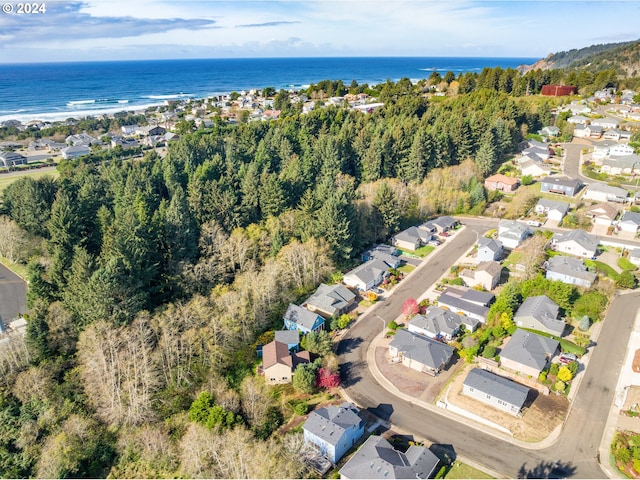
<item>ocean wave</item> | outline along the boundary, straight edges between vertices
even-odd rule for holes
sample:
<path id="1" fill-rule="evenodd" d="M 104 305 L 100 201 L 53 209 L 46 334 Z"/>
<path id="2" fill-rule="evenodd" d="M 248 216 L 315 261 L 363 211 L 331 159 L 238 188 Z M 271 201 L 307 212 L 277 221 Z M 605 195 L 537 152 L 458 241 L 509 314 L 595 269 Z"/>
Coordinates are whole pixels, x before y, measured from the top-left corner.
<path id="1" fill-rule="evenodd" d="M 79 100 L 66 102 L 68 106 L 81 105 L 89 104 L 93 104 L 97 101 L 95 99 L 92 99 L 88 100 Z"/>
<path id="2" fill-rule="evenodd" d="M 58 108 L 56 112 L 32 113 L 3 114 L 0 110 L 0 122 L 5 120 L 14 119 L 25 123 L 37 119 L 41 121 L 62 121 L 71 118 L 81 119 L 81 118 L 107 114 L 112 114 L 127 111 L 142 111 L 158 104 L 156 103 L 150 103 L 135 105 L 125 105 L 113 103 L 110 105 L 103 104 L 99 107 L 91 108 L 92 104 L 84 104 L 86 108 L 89 105 L 89 108 L 78 110 L 71 107 L 63 108 Z"/>
<path id="3" fill-rule="evenodd" d="M 159 95 L 154 95 L 144 96 L 141 98 L 154 99 L 160 100 L 167 99 L 171 99 L 182 98 L 191 97 L 194 95 L 192 94 L 188 94 L 181 93 L 177 94 Z"/>
<path id="4" fill-rule="evenodd" d="M 129 103 L 129 100 L 118 100 L 117 103 L 120 104 L 125 104 Z"/>

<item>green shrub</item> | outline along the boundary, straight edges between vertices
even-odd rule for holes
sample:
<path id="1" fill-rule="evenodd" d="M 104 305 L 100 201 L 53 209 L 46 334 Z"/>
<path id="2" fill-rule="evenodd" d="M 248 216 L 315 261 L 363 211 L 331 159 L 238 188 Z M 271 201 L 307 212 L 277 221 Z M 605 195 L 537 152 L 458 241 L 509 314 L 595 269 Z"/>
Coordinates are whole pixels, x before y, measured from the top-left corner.
<path id="1" fill-rule="evenodd" d="M 394 331 L 397 330 L 398 326 L 398 324 L 394 321 L 393 320 L 389 322 L 388 327 L 389 329 Z"/>
<path id="2" fill-rule="evenodd" d="M 309 406 L 307 402 L 303 400 L 296 402 L 293 407 L 294 412 L 298 415 L 303 415 L 307 414 L 309 410 Z"/>
<path id="3" fill-rule="evenodd" d="M 618 266 L 624 270 L 626 270 L 633 271 L 638 267 L 626 258 L 621 256 L 618 260 Z"/>
<path id="4" fill-rule="evenodd" d="M 532 185 L 535 181 L 534 177 L 531 175 L 524 175 L 521 179 L 521 184 L 524 186 Z"/>
<path id="5" fill-rule="evenodd" d="M 492 358 L 495 356 L 496 352 L 496 347 L 492 345 L 487 345 L 484 349 L 482 355 L 485 358 Z"/>
<path id="6" fill-rule="evenodd" d="M 619 287 L 626 288 L 634 288 L 636 285 L 636 279 L 633 273 L 625 269 L 617 278 L 616 283 Z"/>
<path id="7" fill-rule="evenodd" d="M 549 369 L 549 374 L 552 375 L 557 375 L 559 370 L 559 365 L 555 363 L 552 363 Z"/>
<path id="8" fill-rule="evenodd" d="M 445 465 L 441 467 L 434 478 L 437 479 L 444 479 L 448 469 L 447 465 Z"/>
<path id="9" fill-rule="evenodd" d="M 628 448 L 624 447 L 621 447 L 623 448 L 619 448 L 615 453 L 615 456 L 616 460 L 622 464 L 627 464 L 631 459 L 631 452 Z"/>
<path id="10" fill-rule="evenodd" d="M 456 286 L 464 286 L 464 282 L 461 278 L 457 277 L 455 278 L 450 280 L 449 283 L 450 284 Z"/>
<path id="11" fill-rule="evenodd" d="M 538 379 L 541 383 L 542 382 L 546 381 L 547 377 L 547 373 L 544 371 L 542 371 L 539 375 Z"/>
<path id="12" fill-rule="evenodd" d="M 554 389 L 559 392 L 563 392 L 566 386 L 565 382 L 558 380 L 554 385 Z"/>

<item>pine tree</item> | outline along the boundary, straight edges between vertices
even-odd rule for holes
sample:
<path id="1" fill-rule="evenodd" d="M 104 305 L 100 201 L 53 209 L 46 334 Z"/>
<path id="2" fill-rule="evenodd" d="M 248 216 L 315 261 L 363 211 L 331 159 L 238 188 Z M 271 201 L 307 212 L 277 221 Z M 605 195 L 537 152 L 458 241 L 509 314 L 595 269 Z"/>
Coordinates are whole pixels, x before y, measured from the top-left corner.
<path id="1" fill-rule="evenodd" d="M 486 177 L 494 169 L 497 159 L 494 136 L 493 136 L 492 132 L 488 132 L 484 137 L 476 155 L 475 162 L 478 169 L 478 173 L 483 177 Z"/>
<path id="2" fill-rule="evenodd" d="M 380 217 L 384 226 L 388 233 L 397 231 L 399 227 L 399 214 L 395 195 L 393 191 L 386 181 L 383 181 L 377 189 L 373 201 L 373 205 Z"/>

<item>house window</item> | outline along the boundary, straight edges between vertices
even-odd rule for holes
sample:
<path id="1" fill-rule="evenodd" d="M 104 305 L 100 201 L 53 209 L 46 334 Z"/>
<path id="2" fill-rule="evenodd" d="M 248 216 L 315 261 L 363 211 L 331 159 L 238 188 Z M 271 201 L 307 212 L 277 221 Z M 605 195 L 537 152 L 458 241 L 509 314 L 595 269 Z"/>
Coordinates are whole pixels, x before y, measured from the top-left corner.
<path id="1" fill-rule="evenodd" d="M 491 395 L 489 394 L 487 394 L 486 397 L 487 399 L 491 399 Z"/>
<path id="2" fill-rule="evenodd" d="M 472 392 L 474 391 L 474 388 L 469 387 L 469 391 Z"/>

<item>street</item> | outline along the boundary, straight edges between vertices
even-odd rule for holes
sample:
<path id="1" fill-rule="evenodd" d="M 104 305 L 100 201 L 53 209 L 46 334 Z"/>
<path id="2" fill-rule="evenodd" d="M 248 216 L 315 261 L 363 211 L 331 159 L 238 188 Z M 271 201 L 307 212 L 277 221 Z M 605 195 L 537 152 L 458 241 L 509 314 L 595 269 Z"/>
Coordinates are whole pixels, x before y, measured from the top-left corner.
<path id="1" fill-rule="evenodd" d="M 16 318 L 18 314 L 26 312 L 26 283 L 5 266 L 0 263 L 0 322 L 6 323 Z"/>
<path id="2" fill-rule="evenodd" d="M 397 397 L 382 387 L 372 376 L 366 361 L 366 352 L 372 340 L 383 328 L 381 318 L 388 322 L 400 315 L 402 303 L 408 298 L 416 298 L 450 268 L 457 258 L 476 241 L 476 231 L 481 234 L 495 226 L 495 221 L 487 219 L 463 219 L 466 228 L 433 252 L 428 264 L 416 272 L 385 301 L 363 316 L 341 340 L 338 350 L 344 387 L 348 394 L 357 404 L 402 430 L 440 445 L 446 445 L 458 455 L 469 458 L 509 477 L 530 478 L 601 478 L 605 476 L 596 459 L 608 413 L 613 400 L 619 367 L 624 358 L 626 342 L 640 302 L 640 292 L 622 296 L 612 301 L 596 347 L 587 354 L 592 357 L 562 433 L 553 446 L 542 450 L 534 450 L 521 447 L 483 431 L 472 428 L 462 421 L 453 420 L 436 412 L 424 409 Z"/>

